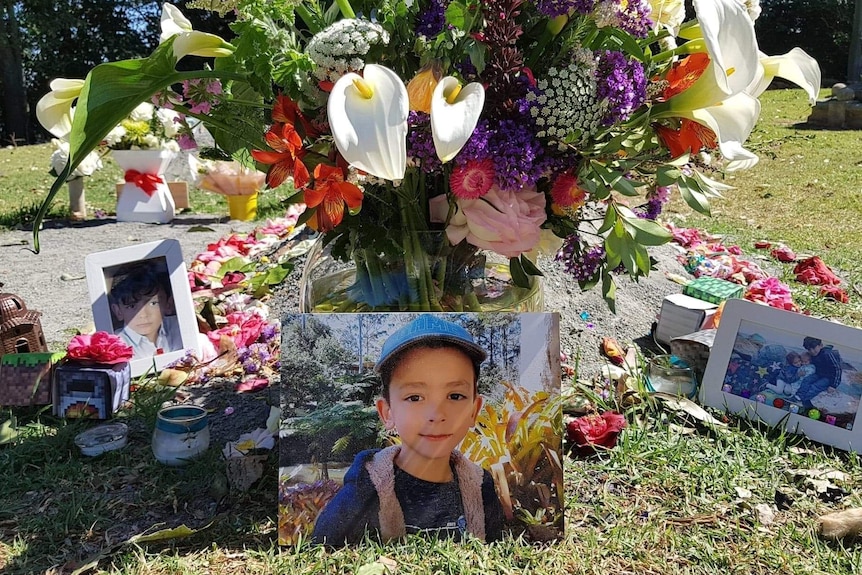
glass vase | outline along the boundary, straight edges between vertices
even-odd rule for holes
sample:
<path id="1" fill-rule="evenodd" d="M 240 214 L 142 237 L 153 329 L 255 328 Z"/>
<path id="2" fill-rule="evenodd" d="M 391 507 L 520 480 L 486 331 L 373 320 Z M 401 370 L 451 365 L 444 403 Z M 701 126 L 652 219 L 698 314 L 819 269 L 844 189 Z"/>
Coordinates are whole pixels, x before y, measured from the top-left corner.
<path id="1" fill-rule="evenodd" d="M 444 232 L 412 232 L 414 237 L 409 250 L 401 250 L 397 253 L 385 253 L 365 248 L 354 250 L 350 261 L 342 261 L 333 256 L 332 247 L 318 240 L 309 252 L 300 283 L 300 309 L 304 312 L 326 313 L 382 311 L 386 312 L 409 311 L 485 312 L 493 311 L 530 312 L 545 310 L 541 278 L 532 276 L 529 288 L 518 287 L 512 282 L 507 259 L 494 257 L 464 242 L 453 247 L 449 245 Z"/>

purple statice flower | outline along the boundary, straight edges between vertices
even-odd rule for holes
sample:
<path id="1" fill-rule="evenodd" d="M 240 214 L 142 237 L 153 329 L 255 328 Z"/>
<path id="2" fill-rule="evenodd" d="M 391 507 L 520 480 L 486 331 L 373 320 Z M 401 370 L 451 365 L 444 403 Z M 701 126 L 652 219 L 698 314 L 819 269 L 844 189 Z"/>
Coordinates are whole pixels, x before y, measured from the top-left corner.
<path id="1" fill-rule="evenodd" d="M 616 2 L 616 17 L 617 24 L 621 29 L 638 38 L 645 38 L 648 34 L 652 27 L 653 23 L 650 17 L 651 11 L 651 6 L 649 0 L 628 0 L 624 2 Z"/>
<path id="2" fill-rule="evenodd" d="M 570 13 L 571 11 L 576 10 L 582 13 L 591 13 L 595 0 L 536 0 L 536 6 L 537 10 L 544 15 L 551 18 Z"/>
<path id="3" fill-rule="evenodd" d="M 518 190 L 526 186 L 534 186 L 544 174 L 547 166 L 542 145 L 536 136 L 532 125 L 512 120 L 502 120 L 489 140 L 488 145 L 495 167 L 496 183 L 501 189 Z"/>
<path id="4" fill-rule="evenodd" d="M 429 115 L 422 112 L 410 112 L 408 118 L 409 131 L 407 137 L 407 154 L 424 172 L 429 173 L 440 170 L 442 165 L 436 152 L 430 127 Z"/>
<path id="5" fill-rule="evenodd" d="M 648 199 L 647 203 L 639 207 L 635 212 L 638 217 L 643 219 L 654 220 L 661 214 L 664 203 L 659 199 L 655 197 Z"/>
<path id="6" fill-rule="evenodd" d="M 258 372 L 260 368 L 259 364 L 255 360 L 250 358 L 242 363 L 243 370 L 248 374 L 253 374 Z"/>
<path id="7" fill-rule="evenodd" d="M 492 135 L 492 131 L 487 120 L 480 120 L 477 125 L 468 141 L 459 153 L 455 160 L 456 164 L 463 165 L 472 160 L 480 161 L 490 157 L 489 142 Z"/>
<path id="8" fill-rule="evenodd" d="M 489 158 L 494 162 L 495 182 L 501 189 L 517 190 L 534 185 L 546 172 L 547 164 L 542 145 L 535 136 L 532 123 L 512 120 L 503 120 L 495 125 L 486 120 L 480 120 L 470 139 L 455 159 L 456 165 L 463 166 L 469 161 L 479 161 Z"/>
<path id="9" fill-rule="evenodd" d="M 597 0 L 571 0 L 570 5 L 572 10 L 582 14 L 590 14 L 594 10 Z"/>
<path id="10" fill-rule="evenodd" d="M 260 338 L 262 342 L 267 343 L 277 338 L 279 331 L 279 324 L 275 323 L 268 323 L 261 331 L 261 336 Z"/>
<path id="11" fill-rule="evenodd" d="M 610 125 L 628 119 L 633 111 L 646 100 L 646 80 L 643 66 L 639 61 L 631 60 L 622 52 L 608 50 L 599 53 L 595 76 L 597 84 L 597 95 L 600 100 L 607 102 L 608 110 L 603 120 L 604 125 Z"/>
<path id="12" fill-rule="evenodd" d="M 445 23 L 445 8 L 444 3 L 438 0 L 431 0 L 426 8 L 418 14 L 416 22 L 415 31 L 418 35 L 422 35 L 428 38 L 432 38 L 438 35 L 444 29 Z"/>
<path id="13" fill-rule="evenodd" d="M 454 62 L 453 67 L 465 78 L 474 78 L 478 75 L 478 71 L 469 58 L 464 58 L 461 62 L 455 63 Z"/>
<path id="14" fill-rule="evenodd" d="M 586 282 L 594 278 L 605 258 L 605 252 L 602 245 L 589 246 L 581 243 L 579 234 L 572 234 L 565 239 L 563 245 L 555 256 L 555 260 L 563 264 L 565 272 L 573 276 L 577 282 Z"/>

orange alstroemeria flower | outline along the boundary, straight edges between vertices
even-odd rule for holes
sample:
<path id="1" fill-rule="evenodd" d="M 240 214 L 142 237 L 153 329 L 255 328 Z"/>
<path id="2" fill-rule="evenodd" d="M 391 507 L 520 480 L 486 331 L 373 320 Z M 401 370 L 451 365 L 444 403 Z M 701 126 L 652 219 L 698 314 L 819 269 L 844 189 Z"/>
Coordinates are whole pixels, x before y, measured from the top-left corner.
<path id="1" fill-rule="evenodd" d="M 669 149 L 671 156 L 675 158 L 687 153 L 697 153 L 703 148 L 713 149 L 717 147 L 717 139 L 715 133 L 707 127 L 691 120 L 682 118 L 679 131 L 665 126 L 655 125 L 656 131 L 665 146 Z"/>
<path id="2" fill-rule="evenodd" d="M 662 97 L 665 101 L 676 95 L 681 93 L 690 88 L 694 83 L 704 72 L 710 61 L 709 56 L 705 53 L 694 53 L 682 59 L 669 70 L 665 78 L 669 85 L 663 90 Z"/>
<path id="3" fill-rule="evenodd" d="M 271 127 L 265 136 L 266 143 L 275 151 L 252 150 L 252 156 L 257 161 L 271 166 L 267 173 L 266 180 L 268 188 L 274 188 L 283 183 L 288 176 L 292 176 L 294 181 L 294 188 L 300 189 L 306 186 L 310 179 L 308 169 L 301 160 L 304 153 L 302 146 L 302 139 L 291 124 L 287 123 L 283 124 L 277 123 Z"/>
<path id="4" fill-rule="evenodd" d="M 304 199 L 308 208 L 317 208 L 314 214 L 307 222 L 310 228 L 320 232 L 328 232 L 341 223 L 344 216 L 344 203 L 352 210 L 358 209 L 362 205 L 363 195 L 362 190 L 354 184 L 344 180 L 344 171 L 340 168 L 319 163 L 314 170 L 314 186 L 305 190 Z"/>
<path id="5" fill-rule="evenodd" d="M 277 98 L 272 111 L 272 120 L 276 123 L 281 123 L 290 124 L 295 128 L 298 122 L 305 137 L 314 138 L 321 134 L 311 123 L 299 108 L 298 104 L 287 96 L 279 95 Z"/>

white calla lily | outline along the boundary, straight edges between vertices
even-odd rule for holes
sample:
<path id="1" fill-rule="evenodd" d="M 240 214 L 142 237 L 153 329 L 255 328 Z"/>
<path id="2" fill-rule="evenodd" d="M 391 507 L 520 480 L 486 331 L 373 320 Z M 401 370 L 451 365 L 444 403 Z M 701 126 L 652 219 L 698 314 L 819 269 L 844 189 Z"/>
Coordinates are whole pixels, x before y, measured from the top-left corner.
<path id="1" fill-rule="evenodd" d="M 738 0 L 694 0 L 693 4 L 711 62 L 714 66 L 711 71 L 715 84 L 728 96 L 737 93 L 746 87 L 755 78 L 758 62 L 758 46 L 753 23 L 744 5 Z"/>
<path id="2" fill-rule="evenodd" d="M 717 105 L 699 109 L 692 110 L 682 115 L 708 127 L 715 133 L 722 156 L 728 163 L 726 168 L 729 172 L 753 167 L 759 160 L 757 156 L 743 147 L 759 117 L 761 106 L 758 99 L 743 92 L 727 99 Z"/>
<path id="3" fill-rule="evenodd" d="M 702 39 L 693 41 L 691 45 L 698 48 L 705 47 L 710 59 L 706 69 L 692 86 L 669 100 L 670 109 L 676 111 L 689 110 L 711 106 L 746 89 L 757 77 L 759 69 L 758 49 L 753 23 L 742 5 L 736 0 L 695 0 L 694 5 L 697 11 Z"/>
<path id="4" fill-rule="evenodd" d="M 36 116 L 41 125 L 53 135 L 58 138 L 66 138 L 71 130 L 72 114 L 72 104 L 79 96 L 84 85 L 84 80 L 76 79 L 57 78 L 50 82 L 51 91 L 42 97 L 38 102 L 36 108 Z"/>
<path id="5" fill-rule="evenodd" d="M 678 34 L 679 29 L 685 18 L 685 4 L 684 0 L 649 0 L 651 8 L 650 19 L 654 22 L 652 30 L 656 31 L 663 27 L 667 29 L 674 35 Z"/>
<path id="6" fill-rule="evenodd" d="M 405 85 L 395 72 L 383 66 L 369 64 L 364 67 L 363 77 L 353 73 L 344 74 L 335 84 L 328 99 L 327 111 L 333 137 L 337 148 L 346 161 L 357 168 L 377 177 L 389 180 L 403 179 L 406 168 L 406 142 L 409 99 Z"/>
<path id="7" fill-rule="evenodd" d="M 774 77 L 780 77 L 796 84 L 805 90 L 809 97 L 809 104 L 814 105 L 818 97 L 821 80 L 821 71 L 817 61 L 797 46 L 784 55 L 770 56 L 760 53 L 761 72 L 745 91 L 755 97 L 759 97 L 766 89 Z"/>
<path id="8" fill-rule="evenodd" d="M 232 55 L 233 47 L 218 36 L 193 30 L 191 23 L 178 8 L 165 2 L 162 7 L 160 43 L 164 43 L 173 37 L 173 51 L 178 61 L 187 55 L 192 55 L 204 57 L 222 57 Z"/>
<path id="9" fill-rule="evenodd" d="M 467 142 L 475 129 L 484 105 L 485 94 L 483 86 L 479 83 L 471 83 L 462 87 L 456 78 L 447 75 L 438 83 L 432 96 L 430 120 L 435 149 L 439 159 L 444 163 L 454 158 Z"/>

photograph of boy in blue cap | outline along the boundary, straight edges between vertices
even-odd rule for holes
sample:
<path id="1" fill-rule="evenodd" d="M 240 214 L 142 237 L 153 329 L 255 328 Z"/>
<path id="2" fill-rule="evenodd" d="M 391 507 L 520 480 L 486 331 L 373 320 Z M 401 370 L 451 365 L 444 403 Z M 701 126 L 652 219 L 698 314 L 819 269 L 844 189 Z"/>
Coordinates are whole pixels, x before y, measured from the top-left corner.
<path id="1" fill-rule="evenodd" d="M 487 541 L 499 540 L 502 535 L 504 516 L 491 475 L 459 452 L 457 448 L 474 424 L 484 402 L 478 391 L 480 365 L 488 356 L 464 327 L 425 313 L 391 334 L 385 342 L 374 368 L 382 380 L 382 393 L 376 404 L 377 412 L 386 430 L 397 434 L 401 444 L 383 449 L 370 449 L 358 453 L 344 479 L 344 485 L 322 511 L 316 521 L 312 537 L 313 541 L 335 546 L 362 541 L 366 535 L 384 542 L 414 533 L 459 539 L 469 535 Z"/>

